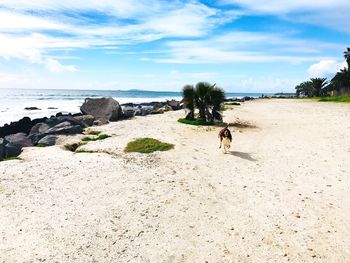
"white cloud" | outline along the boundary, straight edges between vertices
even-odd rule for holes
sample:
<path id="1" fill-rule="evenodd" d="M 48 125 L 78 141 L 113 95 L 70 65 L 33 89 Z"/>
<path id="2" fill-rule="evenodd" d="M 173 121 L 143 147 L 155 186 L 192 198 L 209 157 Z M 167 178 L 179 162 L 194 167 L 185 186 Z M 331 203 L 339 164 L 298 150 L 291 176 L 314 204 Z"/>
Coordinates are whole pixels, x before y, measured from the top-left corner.
<path id="1" fill-rule="evenodd" d="M 49 71 L 58 73 L 61 72 L 73 72 L 77 71 L 76 67 L 73 65 L 63 65 L 59 62 L 56 60 L 51 58 L 47 58 L 44 62 L 45 67 L 49 70 Z"/>
<path id="2" fill-rule="evenodd" d="M 347 65 L 345 61 L 343 62 L 339 62 L 335 60 L 321 60 L 320 62 L 313 64 L 308 68 L 307 73 L 308 73 L 310 77 L 330 77 L 332 76 L 341 69 L 345 68 Z"/>

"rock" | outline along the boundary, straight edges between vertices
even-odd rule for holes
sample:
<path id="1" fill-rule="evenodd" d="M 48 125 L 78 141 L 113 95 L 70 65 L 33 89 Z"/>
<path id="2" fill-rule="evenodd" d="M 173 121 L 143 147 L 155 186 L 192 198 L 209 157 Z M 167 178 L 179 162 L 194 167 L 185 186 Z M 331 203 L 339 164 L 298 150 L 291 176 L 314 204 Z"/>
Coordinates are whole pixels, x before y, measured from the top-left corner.
<path id="1" fill-rule="evenodd" d="M 57 109 L 59 108 L 53 107 L 49 107 L 46 109 Z"/>
<path id="2" fill-rule="evenodd" d="M 119 120 L 122 116 L 122 114 L 121 107 L 117 101 L 110 97 L 106 98 L 101 98 L 95 99 L 87 98 L 83 104 L 80 109 L 83 114 L 86 115 L 90 115 L 94 116 L 96 120 L 100 120 L 115 121 Z"/>
<path id="3" fill-rule="evenodd" d="M 0 138 L 0 161 L 2 161 L 4 159 L 5 155 L 5 150 L 4 139 Z"/>
<path id="4" fill-rule="evenodd" d="M 18 133 L 14 134 L 6 136 L 4 140 L 5 144 L 5 157 L 13 157 L 18 156 L 21 152 L 23 147 L 28 147 L 33 146 L 33 145 L 30 138 L 27 137 L 25 133 Z"/>
<path id="5" fill-rule="evenodd" d="M 94 124 L 94 120 L 95 120 L 94 116 L 90 115 L 80 115 L 82 116 L 78 116 L 72 117 L 76 120 L 81 123 L 86 127 L 92 126 Z"/>
<path id="6" fill-rule="evenodd" d="M 60 123 L 49 129 L 44 133 L 48 135 L 59 134 L 75 134 L 82 133 L 83 131 L 82 127 L 79 125 L 72 125 L 69 121 L 65 121 L 61 123 Z"/>
<path id="7" fill-rule="evenodd" d="M 173 108 L 172 107 L 168 105 L 164 105 L 162 108 L 165 112 L 169 111 L 173 111 Z"/>
<path id="8" fill-rule="evenodd" d="M 41 118 L 32 120 L 28 117 L 25 117 L 16 122 L 11 122 L 11 124 L 6 124 L 2 127 L 0 127 L 0 137 L 2 137 L 2 138 L 8 135 L 15 134 L 21 132 L 28 134 L 33 126 L 38 123 L 43 122 L 48 119 L 46 118 Z"/>
<path id="9" fill-rule="evenodd" d="M 172 100 L 171 101 L 167 101 L 167 105 L 169 106 L 174 110 L 178 110 L 182 109 L 182 107 L 180 101 Z"/>
<path id="10" fill-rule="evenodd" d="M 25 107 L 24 110 L 29 110 L 27 111 L 36 110 L 42 110 L 40 108 L 34 107 Z"/>
<path id="11" fill-rule="evenodd" d="M 153 106 L 144 106 L 143 107 L 142 106 L 140 110 L 140 114 L 141 116 L 145 116 L 151 114 L 152 114 L 153 110 L 154 110 Z"/>
<path id="12" fill-rule="evenodd" d="M 150 113 L 153 114 L 163 114 L 164 112 L 165 111 L 161 108 L 157 109 L 155 109 Z"/>
<path id="13" fill-rule="evenodd" d="M 122 112 L 123 118 L 130 118 L 134 117 L 136 112 L 134 107 L 132 106 L 122 106 Z"/>
<path id="14" fill-rule="evenodd" d="M 44 133 L 51 127 L 47 124 L 42 122 L 40 123 L 38 123 L 33 126 L 30 131 L 29 135 L 30 135 L 38 133 Z"/>
<path id="15" fill-rule="evenodd" d="M 38 141 L 38 144 L 46 146 L 50 146 L 55 145 L 57 138 L 57 136 L 53 135 L 48 135 L 44 137 Z"/>
<path id="16" fill-rule="evenodd" d="M 109 121 L 107 120 L 95 120 L 93 124 L 95 126 L 99 126 L 104 125 L 109 123 Z"/>

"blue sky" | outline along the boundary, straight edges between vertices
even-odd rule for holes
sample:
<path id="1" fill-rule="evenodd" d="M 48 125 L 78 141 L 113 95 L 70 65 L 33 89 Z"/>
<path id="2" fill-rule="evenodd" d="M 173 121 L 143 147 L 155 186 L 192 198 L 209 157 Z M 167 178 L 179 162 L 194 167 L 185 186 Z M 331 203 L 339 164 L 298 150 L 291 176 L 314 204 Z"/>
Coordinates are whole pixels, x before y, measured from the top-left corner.
<path id="1" fill-rule="evenodd" d="M 120 0 L 53 0 L 49 1 L 35 0 L 0 0 L 0 88 L 52 88 L 75 89 L 133 89 L 179 91 L 186 84 L 193 84 L 199 81 L 208 81 L 222 87 L 228 92 L 288 92 L 294 90 L 295 85 L 311 77 L 331 77 L 336 71 L 345 66 L 343 52 L 350 43 L 350 29 L 349 25 L 350 0 L 320 0 L 316 2 L 297 0 L 267 0 L 263 1 L 247 0 L 192 1 Z"/>

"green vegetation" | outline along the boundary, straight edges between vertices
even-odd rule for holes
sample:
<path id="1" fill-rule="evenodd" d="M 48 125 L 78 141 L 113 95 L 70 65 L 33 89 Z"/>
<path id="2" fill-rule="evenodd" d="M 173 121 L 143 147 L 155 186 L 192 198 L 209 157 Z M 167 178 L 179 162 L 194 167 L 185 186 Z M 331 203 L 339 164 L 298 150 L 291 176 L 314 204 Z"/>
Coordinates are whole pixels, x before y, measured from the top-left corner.
<path id="1" fill-rule="evenodd" d="M 11 156 L 13 157 L 7 157 L 3 159 L 3 161 L 18 160 L 23 160 L 21 158 L 16 156 Z"/>
<path id="2" fill-rule="evenodd" d="M 319 98 L 319 101 L 328 102 L 346 102 L 350 103 L 350 96 L 333 96 L 329 97 L 323 97 Z"/>
<path id="3" fill-rule="evenodd" d="M 188 113 L 184 119 L 191 120 L 195 120 L 195 109 L 199 109 L 199 119 L 209 122 L 216 120 L 222 121 L 222 117 L 220 112 L 222 109 L 223 103 L 225 99 L 225 92 L 220 88 L 216 87 L 216 84 L 212 85 L 206 82 L 200 82 L 195 85 L 195 87 L 192 85 L 187 85 L 183 87 L 183 97 L 184 105 Z"/>
<path id="4" fill-rule="evenodd" d="M 340 96 L 349 96 L 350 94 L 350 48 L 348 47 L 344 53 L 344 57 L 347 63 L 348 67 L 340 70 L 332 79 L 328 82 L 326 78 L 313 78 L 308 81 L 303 82 L 295 87 L 296 91 L 298 97 L 303 96 L 311 98 L 312 97 L 322 97 L 320 101 L 325 101 L 346 102 L 349 100 L 345 98 L 341 100 Z M 333 96 L 334 95 L 338 96 L 339 98 L 332 99 L 332 98 L 327 99 L 323 97 L 329 96 L 329 95 Z"/>
<path id="5" fill-rule="evenodd" d="M 35 146 L 37 147 L 47 147 L 45 146 L 47 145 L 43 144 L 40 143 Z"/>
<path id="6" fill-rule="evenodd" d="M 172 144 L 165 143 L 155 139 L 151 138 L 139 138 L 135 140 L 130 142 L 129 142 L 124 150 L 126 152 L 132 152 L 147 153 L 151 153 L 157 151 L 166 151 L 174 148 L 174 145 Z"/>
<path id="7" fill-rule="evenodd" d="M 81 140 L 85 142 L 92 141 L 103 140 L 110 137 L 109 135 L 105 134 L 101 134 L 96 137 L 85 137 Z"/>
<path id="8" fill-rule="evenodd" d="M 100 134 L 102 132 L 100 131 L 86 130 L 85 133 L 87 135 L 96 135 L 96 136 Z"/>
<path id="9" fill-rule="evenodd" d="M 214 125 L 214 122 L 208 122 L 205 120 L 201 119 L 197 119 L 189 120 L 184 118 L 180 118 L 179 120 L 178 118 L 178 122 L 185 124 L 193 125 L 198 126 L 210 126 Z"/>

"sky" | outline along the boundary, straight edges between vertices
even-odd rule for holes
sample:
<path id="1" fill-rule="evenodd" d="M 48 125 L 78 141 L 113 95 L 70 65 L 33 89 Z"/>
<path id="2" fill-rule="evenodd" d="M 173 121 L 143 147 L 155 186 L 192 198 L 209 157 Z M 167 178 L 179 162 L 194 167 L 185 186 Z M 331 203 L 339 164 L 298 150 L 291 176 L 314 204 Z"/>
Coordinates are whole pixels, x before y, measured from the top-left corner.
<path id="1" fill-rule="evenodd" d="M 297 84 L 311 77 L 325 77 L 330 78 L 340 69 L 346 65 L 343 55 L 344 50 L 350 46 L 350 29 L 349 24 L 350 0 L 320 0 L 316 1 L 302 0 L 217 0 L 169 1 L 153 0 L 0 0 L 0 88 L 79 89 L 122 90 L 134 89 L 164 91 L 180 91 L 184 85 L 205 81 L 216 84 L 229 92 L 292 92 Z"/>

